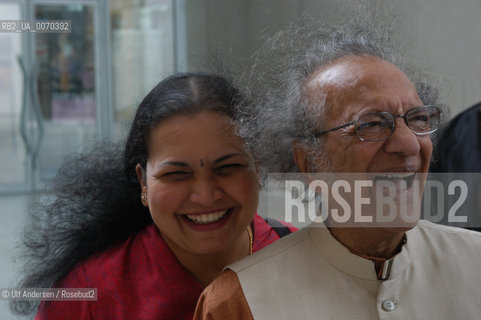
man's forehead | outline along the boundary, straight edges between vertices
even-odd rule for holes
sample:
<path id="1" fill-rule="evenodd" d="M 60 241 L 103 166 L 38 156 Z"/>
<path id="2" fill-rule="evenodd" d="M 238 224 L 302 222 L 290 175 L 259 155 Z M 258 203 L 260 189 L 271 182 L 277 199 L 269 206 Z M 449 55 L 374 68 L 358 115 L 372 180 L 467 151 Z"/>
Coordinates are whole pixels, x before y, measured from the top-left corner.
<path id="1" fill-rule="evenodd" d="M 393 100 L 390 102 L 396 102 L 390 97 L 397 96 L 404 96 L 412 98 L 414 104 L 416 104 L 417 93 L 414 85 L 402 71 L 392 64 L 379 58 L 370 56 L 347 56 L 338 59 L 317 69 L 308 79 L 304 89 L 304 93 L 310 105 L 323 105 L 327 102 L 331 102 L 336 101 L 336 104 L 344 104 L 344 102 L 362 101 L 366 102 L 370 99 Z"/>
<path id="2" fill-rule="evenodd" d="M 380 66 L 383 65 L 390 65 L 390 63 L 386 61 L 376 57 L 364 55 L 365 56 L 344 56 L 321 66 L 309 76 L 306 82 L 306 90 L 319 89 L 320 86 L 327 86 L 331 85 L 335 86 L 341 84 L 346 85 L 346 88 L 353 87 L 357 84 L 359 80 L 365 76 L 368 71 L 367 67 L 375 64 Z"/>
<path id="3" fill-rule="evenodd" d="M 360 75 L 356 72 L 353 73 L 352 67 L 350 63 L 350 59 L 344 58 L 341 60 L 336 60 L 326 65 L 321 66 L 315 71 L 312 74 L 308 79 L 306 83 L 306 88 L 311 89 L 318 89 L 319 85 L 335 85 L 341 82 L 347 81 L 348 82 L 355 82 L 359 79 Z"/>
<path id="4" fill-rule="evenodd" d="M 356 87 L 362 75 L 353 70 L 352 65 L 352 61 L 353 57 L 343 57 L 321 66 L 310 75 L 307 80 L 304 87 L 304 94 L 310 106 L 320 106 L 324 105 L 330 96 L 331 99 L 338 95 L 340 89 L 344 94 L 348 94 L 347 89 Z M 337 97 L 338 102 L 343 97 Z"/>

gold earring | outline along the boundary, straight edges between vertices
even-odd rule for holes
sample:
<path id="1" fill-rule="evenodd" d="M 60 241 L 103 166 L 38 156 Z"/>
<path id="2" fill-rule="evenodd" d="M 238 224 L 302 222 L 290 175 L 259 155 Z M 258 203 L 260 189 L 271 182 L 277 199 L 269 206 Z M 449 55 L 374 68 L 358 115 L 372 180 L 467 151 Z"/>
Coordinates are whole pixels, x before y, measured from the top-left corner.
<path id="1" fill-rule="evenodd" d="M 141 200 L 144 205 L 148 204 L 147 203 L 147 195 L 146 193 L 142 193 L 141 196 Z"/>

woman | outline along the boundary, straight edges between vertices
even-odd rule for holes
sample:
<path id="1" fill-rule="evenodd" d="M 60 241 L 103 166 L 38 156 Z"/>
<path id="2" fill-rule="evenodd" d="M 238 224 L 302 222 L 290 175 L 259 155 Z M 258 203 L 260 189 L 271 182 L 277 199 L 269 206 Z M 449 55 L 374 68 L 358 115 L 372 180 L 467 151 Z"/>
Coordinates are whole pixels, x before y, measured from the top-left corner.
<path id="1" fill-rule="evenodd" d="M 235 134 L 236 107 L 242 104 L 239 92 L 222 77 L 192 73 L 175 75 L 162 81 L 144 98 L 138 109 L 123 152 L 123 162 L 118 160 L 120 153 L 114 148 L 99 148 L 92 154 L 68 161 L 61 171 L 56 183 L 57 198 L 47 206 L 45 219 L 40 231 L 30 232 L 38 237 L 26 241 L 33 253 L 22 287 L 97 288 L 98 301 L 45 301 L 40 304 L 36 319 L 191 319 L 200 293 L 221 271 L 223 267 L 258 250 L 279 238 L 275 231 L 261 218 L 255 214 L 258 202 L 258 177 L 253 157 L 246 147 L 244 140 Z M 16 308 L 27 312 L 25 305 L 17 304 Z"/>

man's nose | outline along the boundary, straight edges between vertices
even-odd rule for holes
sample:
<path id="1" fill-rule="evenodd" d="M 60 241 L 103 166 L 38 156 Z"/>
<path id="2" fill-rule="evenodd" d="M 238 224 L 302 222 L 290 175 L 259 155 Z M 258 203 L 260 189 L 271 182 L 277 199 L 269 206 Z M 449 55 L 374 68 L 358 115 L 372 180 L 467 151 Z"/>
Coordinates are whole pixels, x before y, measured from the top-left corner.
<path id="1" fill-rule="evenodd" d="M 193 183 L 189 200 L 194 203 L 207 207 L 213 204 L 218 200 L 222 198 L 224 193 L 223 192 L 215 178 L 216 177 L 203 177 L 195 180 Z"/>
<path id="2" fill-rule="evenodd" d="M 417 155 L 420 151 L 420 147 L 419 138 L 407 125 L 403 118 L 396 118 L 396 125 L 394 131 L 390 137 L 386 141 L 384 145 L 385 152 L 395 153 L 406 156 L 410 156 Z"/>

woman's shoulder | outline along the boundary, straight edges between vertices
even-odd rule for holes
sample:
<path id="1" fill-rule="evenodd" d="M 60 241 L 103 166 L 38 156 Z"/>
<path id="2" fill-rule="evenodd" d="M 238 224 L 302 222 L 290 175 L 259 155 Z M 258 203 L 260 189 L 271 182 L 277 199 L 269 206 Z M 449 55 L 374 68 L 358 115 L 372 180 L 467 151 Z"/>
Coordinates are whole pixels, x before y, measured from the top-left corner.
<path id="1" fill-rule="evenodd" d="M 123 242 L 112 246 L 103 251 L 93 255 L 79 265 L 76 269 L 80 268 L 85 270 L 89 277 L 99 276 L 99 272 L 106 271 L 110 275 L 120 275 L 127 272 L 131 274 L 135 269 L 150 268 L 149 264 L 156 263 L 161 263 L 161 261 L 170 258 L 171 252 L 163 240 L 157 228 L 152 223 Z"/>
<path id="2" fill-rule="evenodd" d="M 75 267 L 70 273 L 54 286 L 61 288 L 97 288 L 97 301 L 70 303 L 67 309 L 75 308 L 83 312 L 90 314 L 93 319 L 134 319 L 136 313 L 141 312 L 173 315 L 173 318 L 184 312 L 193 313 L 194 304 L 203 289 L 185 270 L 164 242 L 157 228 L 153 224 L 148 226 L 122 243 L 114 246 L 89 258 Z M 42 315 L 58 314 L 64 307 L 64 303 L 59 301 L 54 304 L 43 302 L 40 308 Z"/>
<path id="3" fill-rule="evenodd" d="M 106 285 L 115 285 L 116 280 L 123 281 L 127 278 L 133 277 L 142 269 L 151 269 L 154 262 L 160 264 L 162 260 L 167 260 L 172 253 L 171 253 L 154 225 L 150 224 L 139 232 L 131 236 L 123 242 L 112 246 L 101 252 L 95 253 L 84 261 L 80 263 L 73 269 L 60 282 L 55 285 L 57 287 L 94 287 Z"/>

